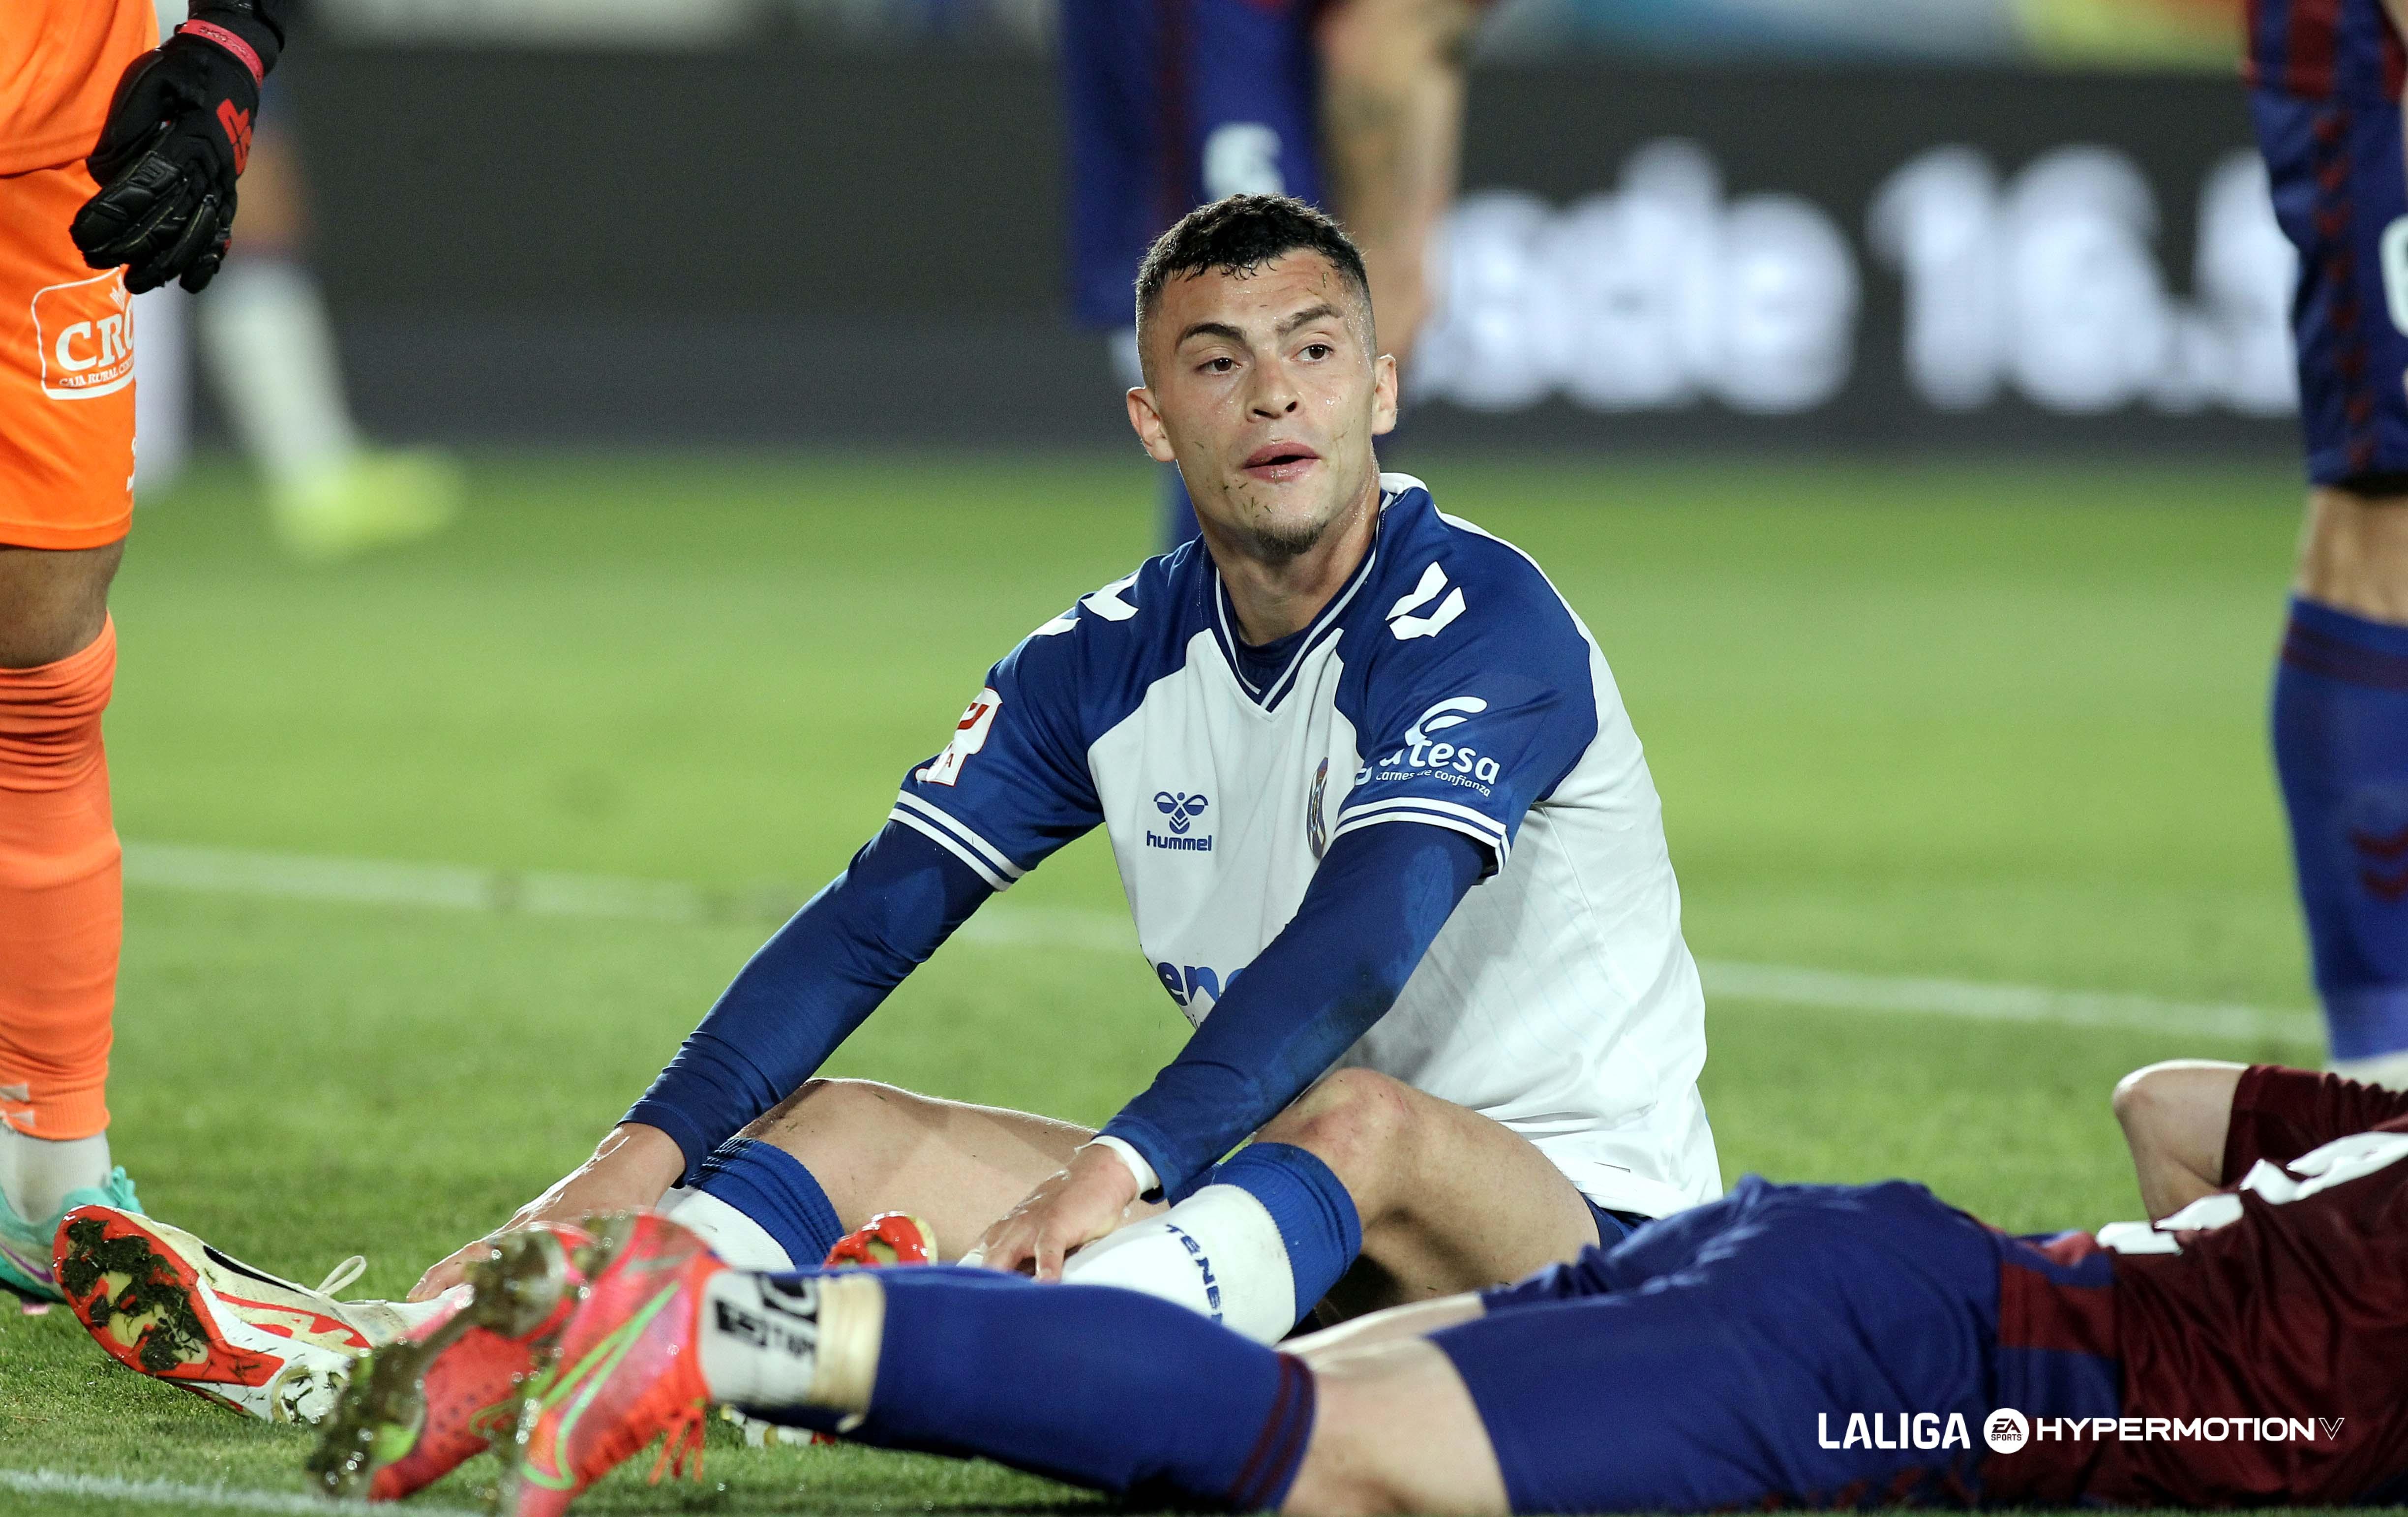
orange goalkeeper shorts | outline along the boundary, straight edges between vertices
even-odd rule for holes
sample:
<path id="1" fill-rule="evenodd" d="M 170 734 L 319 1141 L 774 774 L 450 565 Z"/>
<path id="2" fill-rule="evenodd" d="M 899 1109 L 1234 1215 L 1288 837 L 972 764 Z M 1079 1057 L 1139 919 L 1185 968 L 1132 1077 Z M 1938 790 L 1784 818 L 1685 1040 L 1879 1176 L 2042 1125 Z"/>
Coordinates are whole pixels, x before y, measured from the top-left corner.
<path id="1" fill-rule="evenodd" d="M 88 267 L 68 236 L 68 224 L 97 186 L 79 163 L 0 178 L 0 544 L 46 549 L 84 549 L 111 543 L 125 536 L 131 523 L 135 431 L 133 312 L 121 268 L 99 273 Z"/>

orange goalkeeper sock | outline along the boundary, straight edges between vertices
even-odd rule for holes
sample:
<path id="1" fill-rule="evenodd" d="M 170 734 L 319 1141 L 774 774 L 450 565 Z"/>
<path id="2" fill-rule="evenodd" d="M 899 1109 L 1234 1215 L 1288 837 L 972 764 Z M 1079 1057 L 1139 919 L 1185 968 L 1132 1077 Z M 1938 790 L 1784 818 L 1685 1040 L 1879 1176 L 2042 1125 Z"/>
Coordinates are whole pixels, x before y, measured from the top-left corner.
<path id="1" fill-rule="evenodd" d="M 92 645 L 58 662 L 27 669 L 0 669 L 0 1123 L 40 1139 L 74 1139 L 98 1134 L 108 1124 L 105 1090 L 122 923 L 121 852 L 112 821 L 101 723 L 113 683 L 117 643 L 112 621 Z"/>

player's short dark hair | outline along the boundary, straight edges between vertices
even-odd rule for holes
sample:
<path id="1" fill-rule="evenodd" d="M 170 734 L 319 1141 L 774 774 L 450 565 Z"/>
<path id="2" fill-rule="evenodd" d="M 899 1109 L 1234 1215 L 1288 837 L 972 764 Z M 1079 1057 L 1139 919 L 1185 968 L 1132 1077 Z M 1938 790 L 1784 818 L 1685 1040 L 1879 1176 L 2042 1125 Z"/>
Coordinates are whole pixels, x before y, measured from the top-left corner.
<path id="1" fill-rule="evenodd" d="M 1337 221 L 1312 206 L 1290 196 L 1238 193 L 1193 209 L 1156 239 L 1140 266 L 1136 289 L 1137 318 L 1140 325 L 1158 304 L 1162 291 L 1171 279 L 1213 271 L 1234 274 L 1251 272 L 1292 251 L 1308 250 L 1323 254 L 1354 287 L 1368 314 L 1370 309 L 1369 281 L 1360 251 Z"/>

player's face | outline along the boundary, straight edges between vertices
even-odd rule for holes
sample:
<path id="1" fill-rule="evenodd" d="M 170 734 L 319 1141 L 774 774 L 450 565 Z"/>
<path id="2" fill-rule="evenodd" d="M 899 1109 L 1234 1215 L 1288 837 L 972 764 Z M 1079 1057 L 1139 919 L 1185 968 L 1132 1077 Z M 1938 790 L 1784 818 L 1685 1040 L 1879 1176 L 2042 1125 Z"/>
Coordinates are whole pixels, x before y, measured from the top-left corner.
<path id="1" fill-rule="evenodd" d="M 1169 280 L 1147 323 L 1149 385 L 1129 393 L 1131 421 L 1154 459 L 1178 463 L 1198 517 L 1215 539 L 1269 559 L 1291 558 L 1310 549 L 1336 521 L 1377 490 L 1373 438 L 1395 425 L 1397 387 L 1394 361 L 1371 348 L 1369 313 L 1353 283 L 1325 255 L 1299 250 L 1242 274 L 1210 271 Z"/>

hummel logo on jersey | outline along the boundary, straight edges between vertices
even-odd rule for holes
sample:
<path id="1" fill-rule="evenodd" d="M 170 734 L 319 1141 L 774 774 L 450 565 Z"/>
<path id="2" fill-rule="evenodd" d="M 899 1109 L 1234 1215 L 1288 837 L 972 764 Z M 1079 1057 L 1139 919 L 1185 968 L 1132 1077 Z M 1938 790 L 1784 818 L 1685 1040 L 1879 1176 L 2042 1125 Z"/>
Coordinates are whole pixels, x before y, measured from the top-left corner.
<path id="1" fill-rule="evenodd" d="M 1166 817 L 1172 836 L 1167 837 L 1149 829 L 1146 833 L 1147 846 L 1151 848 L 1200 852 L 1211 851 L 1211 837 L 1208 835 L 1189 836 L 1190 829 L 1210 805 L 1205 795 L 1162 791 L 1153 798 L 1157 810 Z"/>
<path id="2" fill-rule="evenodd" d="M 992 687 L 982 688 L 962 716 L 947 747 L 935 760 L 915 772 L 914 779 L 922 782 L 953 786 L 957 784 L 963 763 L 983 747 L 1000 706 L 1000 696 Z"/>
<path id="3" fill-rule="evenodd" d="M 1461 616 L 1467 607 L 1461 588 L 1447 590 L 1448 579 L 1440 565 L 1434 560 L 1425 570 L 1414 591 L 1398 600 L 1385 615 L 1393 636 L 1399 641 L 1437 636 Z M 1434 610 L 1425 615 L 1412 614 L 1440 596 L 1442 591 L 1446 593 Z"/>
<path id="4" fill-rule="evenodd" d="M 1158 792 L 1154 798 L 1155 808 L 1168 818 L 1168 824 L 1173 832 L 1182 834 L 1187 832 L 1194 819 L 1204 811 L 1210 804 L 1205 796 Z"/>

